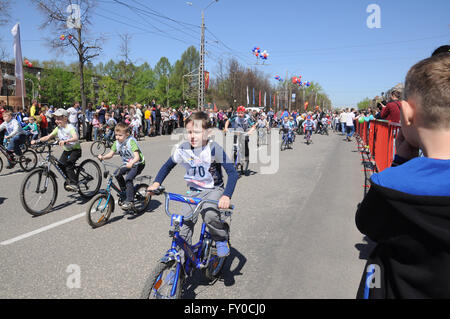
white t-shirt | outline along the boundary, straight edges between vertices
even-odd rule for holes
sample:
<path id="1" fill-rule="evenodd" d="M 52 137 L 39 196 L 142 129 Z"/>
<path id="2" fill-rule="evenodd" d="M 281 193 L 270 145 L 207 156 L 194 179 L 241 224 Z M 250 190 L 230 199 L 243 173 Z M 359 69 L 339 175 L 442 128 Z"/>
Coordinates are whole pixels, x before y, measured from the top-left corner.
<path id="1" fill-rule="evenodd" d="M 142 121 L 143 114 L 141 110 L 142 109 L 136 108 L 136 116 L 137 116 L 139 121 Z"/>
<path id="2" fill-rule="evenodd" d="M 354 118 L 355 120 L 355 116 L 353 112 L 349 112 L 348 114 L 347 112 L 346 121 L 346 126 L 352 126 L 354 125 L 353 122 Z"/>
<path id="3" fill-rule="evenodd" d="M 69 114 L 69 115 L 68 119 L 69 123 L 73 124 L 78 122 L 78 112 L 74 107 L 70 107 L 67 111 Z"/>

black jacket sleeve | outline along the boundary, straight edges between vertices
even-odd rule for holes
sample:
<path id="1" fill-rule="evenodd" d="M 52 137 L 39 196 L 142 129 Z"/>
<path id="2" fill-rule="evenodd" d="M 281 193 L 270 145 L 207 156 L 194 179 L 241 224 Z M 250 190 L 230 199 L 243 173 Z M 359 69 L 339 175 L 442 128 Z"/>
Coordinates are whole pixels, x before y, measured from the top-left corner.
<path id="1" fill-rule="evenodd" d="M 360 232 L 366 235 L 371 239 L 375 241 L 379 241 L 388 237 L 390 232 L 389 229 L 391 228 L 393 220 L 392 215 L 392 209 L 390 209 L 388 204 L 385 199 L 381 196 L 376 187 L 372 186 L 358 208 L 355 219 L 356 225 Z"/>

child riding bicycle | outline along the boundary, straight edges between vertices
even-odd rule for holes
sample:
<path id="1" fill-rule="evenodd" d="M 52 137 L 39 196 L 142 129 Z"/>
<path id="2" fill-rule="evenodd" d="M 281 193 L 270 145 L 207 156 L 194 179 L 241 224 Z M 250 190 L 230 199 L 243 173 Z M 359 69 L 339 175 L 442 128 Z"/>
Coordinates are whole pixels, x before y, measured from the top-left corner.
<path id="1" fill-rule="evenodd" d="M 224 133 L 228 133 L 230 124 L 235 131 L 247 132 L 247 135 L 244 140 L 245 158 L 248 159 L 249 157 L 249 137 L 256 129 L 257 125 L 248 114 L 245 113 L 246 111 L 244 106 L 239 106 L 237 109 L 237 115 L 230 118 L 225 124 Z M 234 143 L 236 143 L 238 136 L 234 136 Z M 247 177 L 249 173 L 247 170 L 245 174 Z"/>
<path id="2" fill-rule="evenodd" d="M 185 125 L 189 142 L 183 143 L 176 148 L 173 154 L 163 166 L 158 173 L 152 186 L 147 189 L 153 195 L 152 191 L 157 190 L 173 168 L 178 164 L 184 165 L 186 172 L 184 178 L 191 192 L 195 193 L 195 197 L 199 198 L 219 201 L 218 209 L 228 209 L 230 206 L 230 201 L 238 179 L 238 175 L 231 160 L 229 160 L 223 149 L 217 143 L 208 141 L 209 133 L 209 119 L 207 114 L 203 112 L 197 112 L 190 116 L 186 121 Z M 201 212 L 203 219 L 206 223 L 213 240 L 216 241 L 217 254 L 220 258 L 229 255 L 228 236 L 228 229 L 225 224 L 221 219 L 220 213 L 214 205 L 209 204 L 205 204 Z M 190 244 L 197 219 L 196 217 L 193 221 L 188 221 L 181 227 L 180 236 Z M 228 180 L 225 189 L 223 189 L 224 184 L 222 173 L 222 166 L 228 174 Z M 187 215 L 192 212 L 194 208 L 190 205 L 183 206 L 183 214 Z"/>
<path id="3" fill-rule="evenodd" d="M 104 160 L 112 158 L 115 153 L 119 153 L 125 166 L 121 168 L 116 177 L 117 180 L 122 191 L 126 189 L 126 199 L 122 205 L 122 209 L 129 210 L 133 208 L 134 188 L 134 178 L 142 172 L 145 167 L 145 161 L 144 156 L 135 138 L 131 135 L 129 126 L 124 123 L 120 123 L 115 126 L 115 136 L 116 140 L 112 146 L 110 152 L 104 156 L 98 155 L 99 160 Z M 127 175 L 124 180 L 123 175 Z"/>
<path id="4" fill-rule="evenodd" d="M 282 122 L 281 125 L 282 130 L 287 134 L 288 138 L 293 139 L 293 134 L 294 125 L 293 121 L 291 121 L 289 117 L 284 117 Z"/>
<path id="5" fill-rule="evenodd" d="M 307 139 L 309 136 L 309 139 L 312 135 L 312 133 L 316 126 L 310 115 L 306 118 L 306 119 L 302 124 L 303 127 L 305 131 L 305 137 L 303 138 Z"/>
<path id="6" fill-rule="evenodd" d="M 5 134 L 4 138 L 9 141 L 7 148 L 8 153 L 12 156 L 14 152 L 17 156 L 21 156 L 22 154 L 20 147 L 20 145 L 24 144 L 26 140 L 26 135 L 18 121 L 15 119 L 13 119 L 13 113 L 10 111 L 3 111 L 3 118 L 4 122 L 0 126 L 0 131 L 6 130 L 6 134 Z M 13 168 L 15 164 L 8 159 L 8 166 L 5 168 L 9 169 Z M 0 142 L 3 143 L 3 140 Z M 13 156 L 10 157 L 13 158 Z"/>
<path id="7" fill-rule="evenodd" d="M 76 161 L 82 156 L 82 152 L 78 134 L 75 127 L 68 123 L 69 112 L 60 107 L 53 115 L 57 126 L 50 134 L 39 139 L 31 141 L 31 144 L 42 142 L 45 142 L 56 137 L 57 136 L 59 140 L 59 145 L 63 148 L 63 152 L 59 160 L 61 163 L 60 168 L 67 176 L 70 182 L 65 188 L 69 191 L 78 191 L 77 178 L 75 172 Z"/>

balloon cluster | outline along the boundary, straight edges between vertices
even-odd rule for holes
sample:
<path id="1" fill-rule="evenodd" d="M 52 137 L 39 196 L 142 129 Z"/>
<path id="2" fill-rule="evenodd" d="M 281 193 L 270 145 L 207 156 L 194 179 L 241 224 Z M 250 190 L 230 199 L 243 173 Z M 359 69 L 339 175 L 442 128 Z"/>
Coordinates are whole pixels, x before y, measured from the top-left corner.
<path id="1" fill-rule="evenodd" d="M 66 35 L 62 34 L 64 35 L 61 35 L 59 39 L 62 41 L 63 41 L 67 38 L 67 39 L 71 40 L 72 39 L 72 35 L 69 35 L 66 37 Z"/>
<path id="2" fill-rule="evenodd" d="M 280 76 L 276 75 L 278 76 L 275 76 L 275 80 L 280 81 L 278 82 L 283 82 L 283 80 Z"/>
<path id="3" fill-rule="evenodd" d="M 300 88 L 301 87 L 309 87 L 311 85 L 310 81 L 304 82 L 302 82 L 301 78 L 303 77 L 299 76 L 297 77 L 293 77 L 292 79 L 292 83 L 294 84 L 298 84 Z"/>
<path id="4" fill-rule="evenodd" d="M 24 62 L 28 67 L 32 67 L 33 65 L 29 60 L 25 59 Z"/>
<path id="5" fill-rule="evenodd" d="M 260 47 L 254 47 L 252 51 L 253 55 L 255 55 L 258 59 L 258 57 L 262 59 L 264 62 L 269 57 L 269 53 L 267 53 L 267 50 L 261 51 Z"/>

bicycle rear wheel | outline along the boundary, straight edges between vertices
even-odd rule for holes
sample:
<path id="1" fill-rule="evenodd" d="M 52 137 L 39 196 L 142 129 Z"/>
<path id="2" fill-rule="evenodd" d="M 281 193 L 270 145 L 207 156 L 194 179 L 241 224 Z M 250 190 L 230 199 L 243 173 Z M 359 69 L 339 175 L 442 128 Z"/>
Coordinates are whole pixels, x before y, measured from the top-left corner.
<path id="1" fill-rule="evenodd" d="M 113 210 L 113 202 L 114 200 L 111 195 L 108 201 L 108 194 L 100 194 L 92 200 L 86 213 L 86 218 L 89 225 L 93 228 L 100 227 L 107 223 L 110 217 Z"/>
<path id="2" fill-rule="evenodd" d="M 180 266 L 180 275 L 177 281 L 176 276 L 177 263 L 175 261 L 171 261 L 167 263 L 160 262 L 154 269 L 148 278 L 144 286 L 143 290 L 141 294 L 140 299 L 181 299 L 182 286 L 184 282 L 184 275 L 182 270 Z M 177 286 L 174 289 L 174 284 Z"/>
<path id="3" fill-rule="evenodd" d="M 137 213 L 141 213 L 145 211 L 148 206 L 151 199 L 151 195 L 150 197 L 147 192 L 148 185 L 146 184 L 140 184 L 135 187 L 134 206 L 134 211 Z"/>
<path id="4" fill-rule="evenodd" d="M 25 210 L 33 216 L 39 216 L 49 212 L 53 206 L 56 200 L 58 191 L 56 179 L 53 174 L 42 168 L 40 168 L 29 173 L 22 182 L 20 190 L 20 200 Z"/>
<path id="5" fill-rule="evenodd" d="M 90 198 L 97 194 L 101 186 L 102 180 L 102 176 L 100 166 L 94 160 L 88 159 L 83 161 L 78 168 L 77 173 L 77 177 L 79 189 L 79 194 L 86 198 Z"/>
<path id="6" fill-rule="evenodd" d="M 287 147 L 287 143 L 286 139 L 283 139 L 280 146 L 280 150 L 282 151 L 286 149 Z"/>
<path id="7" fill-rule="evenodd" d="M 104 155 L 106 151 L 106 146 L 104 142 L 100 141 L 95 141 L 91 146 L 90 151 L 92 155 L 92 156 L 96 157 L 99 155 Z"/>
<path id="8" fill-rule="evenodd" d="M 27 172 L 29 172 L 35 168 L 37 164 L 38 160 L 37 156 L 35 152 L 31 150 L 28 150 L 24 152 L 23 153 L 19 160 L 19 164 L 22 169 Z"/>

